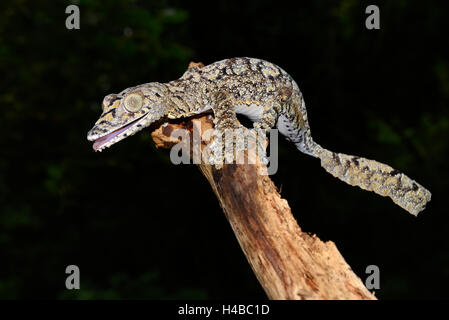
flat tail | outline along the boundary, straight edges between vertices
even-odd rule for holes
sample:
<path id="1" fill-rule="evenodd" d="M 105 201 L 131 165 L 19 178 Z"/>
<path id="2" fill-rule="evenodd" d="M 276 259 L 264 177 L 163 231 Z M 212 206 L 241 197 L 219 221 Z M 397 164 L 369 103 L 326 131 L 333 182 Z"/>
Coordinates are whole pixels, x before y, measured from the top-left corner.
<path id="1" fill-rule="evenodd" d="M 431 193 L 425 188 L 418 183 L 399 171 L 385 164 L 365 158 L 332 152 L 317 145 L 314 151 L 316 155 L 321 161 L 321 165 L 324 169 L 335 177 L 353 186 L 357 186 L 365 190 L 371 191 L 383 196 L 389 197 L 398 205 L 416 217 L 420 211 L 425 209 L 426 205 L 431 199 Z"/>

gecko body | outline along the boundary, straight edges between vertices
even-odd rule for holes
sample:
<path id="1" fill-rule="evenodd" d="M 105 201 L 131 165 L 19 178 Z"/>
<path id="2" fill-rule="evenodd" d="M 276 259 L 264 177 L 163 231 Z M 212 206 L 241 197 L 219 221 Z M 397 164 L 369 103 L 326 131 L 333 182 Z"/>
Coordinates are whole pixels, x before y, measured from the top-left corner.
<path id="1" fill-rule="evenodd" d="M 206 66 L 199 64 L 191 64 L 186 72 L 179 79 L 166 83 L 153 82 L 128 88 L 119 93 L 106 96 L 103 101 L 103 113 L 88 134 L 88 140 L 94 141 L 93 147 L 96 151 L 100 151 L 135 133 L 161 119 L 173 119 L 192 116 L 212 110 L 214 114 L 215 131 L 222 132 L 229 128 L 236 128 L 236 113 L 247 116 L 253 123 L 254 130 L 266 131 L 275 127 L 302 152 L 320 159 L 325 170 L 346 183 L 389 197 L 397 204 L 414 215 L 424 209 L 431 196 L 429 191 L 403 174 L 387 165 L 369 159 L 332 152 L 320 146 L 312 139 L 304 100 L 298 86 L 291 76 L 281 68 L 267 61 L 251 58 L 233 58 L 216 62 Z"/>

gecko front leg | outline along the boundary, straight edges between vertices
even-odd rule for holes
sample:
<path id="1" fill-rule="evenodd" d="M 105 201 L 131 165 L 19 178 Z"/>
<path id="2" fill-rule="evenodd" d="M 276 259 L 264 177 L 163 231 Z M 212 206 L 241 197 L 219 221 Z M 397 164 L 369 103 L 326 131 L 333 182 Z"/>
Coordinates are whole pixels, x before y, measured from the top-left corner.
<path id="1" fill-rule="evenodd" d="M 209 147 L 210 154 L 209 157 L 209 164 L 215 165 L 216 169 L 221 169 L 225 159 L 232 162 L 231 155 L 234 159 L 233 154 L 229 155 L 230 151 L 229 148 L 225 148 L 225 144 L 223 141 L 227 133 L 231 130 L 236 130 L 238 127 L 238 120 L 235 111 L 234 111 L 230 95 L 225 90 L 220 90 L 212 94 L 212 109 L 214 113 L 214 140 Z"/>
<path id="2" fill-rule="evenodd" d="M 216 169 L 220 169 L 224 163 L 229 164 L 235 162 L 238 164 L 244 163 L 244 151 L 256 151 L 262 161 L 266 164 L 265 147 L 265 131 L 260 128 L 261 124 L 254 123 L 254 129 L 248 129 L 239 123 L 234 107 L 235 103 L 229 93 L 223 90 L 218 90 L 212 97 L 214 102 L 212 108 L 214 112 L 214 122 L 215 126 L 214 133 L 214 141 L 209 147 L 210 154 L 209 159 L 209 164 L 215 165 Z"/>

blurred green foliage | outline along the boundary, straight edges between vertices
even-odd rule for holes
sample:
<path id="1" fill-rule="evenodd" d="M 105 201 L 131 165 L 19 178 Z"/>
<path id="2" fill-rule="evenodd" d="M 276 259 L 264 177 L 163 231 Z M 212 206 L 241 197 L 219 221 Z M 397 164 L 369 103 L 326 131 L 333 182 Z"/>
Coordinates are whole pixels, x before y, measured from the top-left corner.
<path id="1" fill-rule="evenodd" d="M 222 0 L 205 4 L 180 1 L 7 1 L 0 2 L 0 298 L 122 299 L 245 298 L 265 298 L 264 294 L 246 261 L 209 187 L 194 166 L 173 166 L 164 150 L 156 150 L 147 131 L 135 136 L 101 153 L 94 153 L 85 135 L 100 114 L 100 103 L 105 95 L 145 82 L 174 80 L 181 75 L 190 60 L 208 63 L 234 56 L 253 56 L 277 63 L 296 79 L 305 97 L 314 138 L 322 145 L 336 151 L 377 159 L 405 172 L 432 191 L 434 200 L 418 219 L 411 217 L 388 200 L 341 183 L 323 171 L 316 160 L 302 155 L 286 142 L 280 141 L 280 170 L 273 178 L 292 207 L 303 230 L 315 233 L 324 240 L 333 240 L 356 273 L 363 278 L 366 265 L 377 264 L 381 271 L 381 289 L 375 294 L 381 298 L 433 298 L 445 296 L 449 277 L 448 211 L 443 199 L 448 189 L 449 95 L 449 54 L 446 46 L 448 26 L 447 4 L 415 1 L 389 1 L 381 6 L 381 31 L 368 31 L 364 24 L 366 3 L 352 0 L 275 3 L 263 0 L 242 2 L 237 6 Z M 81 291 L 65 290 L 65 266 L 77 264 L 81 271 Z M 77 3 L 81 11 L 81 30 L 65 29 L 65 6 Z"/>

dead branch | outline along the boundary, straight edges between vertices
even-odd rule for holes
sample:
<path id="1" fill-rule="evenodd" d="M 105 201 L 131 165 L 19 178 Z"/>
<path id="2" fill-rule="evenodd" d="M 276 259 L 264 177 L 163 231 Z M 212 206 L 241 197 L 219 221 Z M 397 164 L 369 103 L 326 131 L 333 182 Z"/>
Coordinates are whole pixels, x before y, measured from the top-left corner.
<path id="1" fill-rule="evenodd" d="M 345 261 L 332 241 L 323 242 L 315 235 L 311 235 L 302 231 L 293 216 L 287 201 L 281 197 L 274 184 L 268 176 L 259 174 L 265 165 L 259 163 L 253 164 L 225 164 L 221 170 L 204 163 L 199 164 L 199 168 L 212 187 L 245 255 L 261 285 L 270 299 L 377 299 L 367 289 Z M 210 115 L 205 115 L 194 119 L 188 119 L 180 123 L 173 123 L 161 126 L 151 133 L 157 147 L 169 148 L 180 141 L 170 135 L 176 129 L 189 130 L 191 138 L 195 126 L 203 131 L 214 127 Z M 201 150 L 211 141 L 203 137 Z"/>

